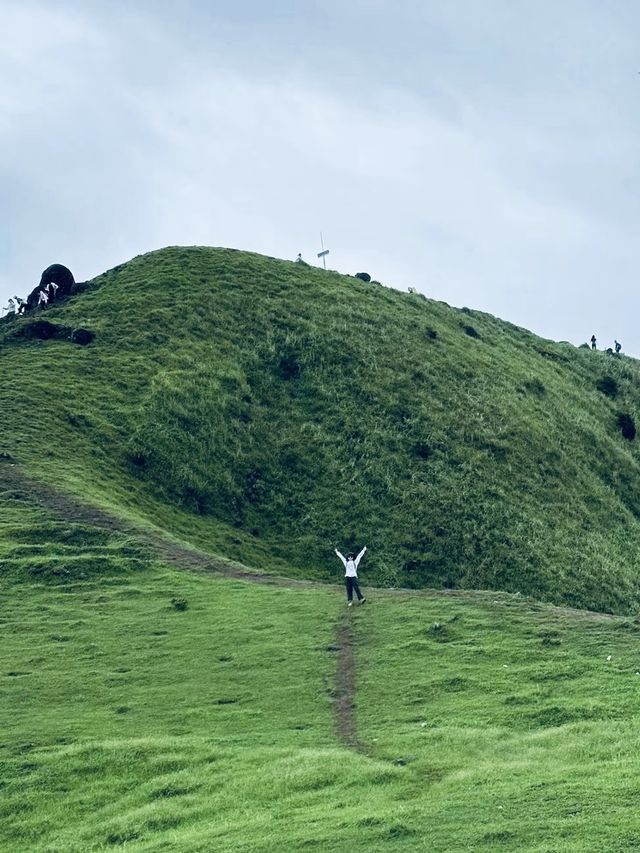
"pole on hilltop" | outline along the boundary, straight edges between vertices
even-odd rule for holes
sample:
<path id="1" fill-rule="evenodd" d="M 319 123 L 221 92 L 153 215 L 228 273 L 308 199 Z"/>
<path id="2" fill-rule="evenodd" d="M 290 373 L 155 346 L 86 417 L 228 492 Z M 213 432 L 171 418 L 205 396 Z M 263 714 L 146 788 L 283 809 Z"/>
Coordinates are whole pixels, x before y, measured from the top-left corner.
<path id="1" fill-rule="evenodd" d="M 321 248 L 321 252 L 317 254 L 317 258 L 322 258 L 323 262 L 324 269 L 326 270 L 326 257 L 329 253 L 328 249 L 324 250 L 323 237 L 322 232 L 320 232 Z"/>

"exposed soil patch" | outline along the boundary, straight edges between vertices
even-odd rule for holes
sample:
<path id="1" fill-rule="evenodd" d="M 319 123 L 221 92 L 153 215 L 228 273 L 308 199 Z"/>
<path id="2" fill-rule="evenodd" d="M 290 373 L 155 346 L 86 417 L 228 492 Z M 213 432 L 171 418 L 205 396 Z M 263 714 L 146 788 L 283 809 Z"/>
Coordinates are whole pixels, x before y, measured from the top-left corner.
<path id="1" fill-rule="evenodd" d="M 337 734 L 339 739 L 345 746 L 355 749 L 359 749 L 357 734 L 355 706 L 356 683 L 354 641 L 353 630 L 349 614 L 344 614 L 340 619 L 337 626 L 336 639 L 334 646 L 337 652 L 337 661 L 334 700 L 334 712 Z"/>

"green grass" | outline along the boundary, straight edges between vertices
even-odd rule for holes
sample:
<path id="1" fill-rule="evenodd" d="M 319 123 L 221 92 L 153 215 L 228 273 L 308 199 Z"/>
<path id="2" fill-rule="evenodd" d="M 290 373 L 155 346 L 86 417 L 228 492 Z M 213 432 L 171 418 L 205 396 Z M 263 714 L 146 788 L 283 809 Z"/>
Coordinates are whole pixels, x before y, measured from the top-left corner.
<path id="1" fill-rule="evenodd" d="M 281 588 L 177 571 L 150 561 L 142 568 L 75 580 L 46 579 L 4 582 L 0 599 L 3 642 L 0 654 L 0 850 L 70 853 L 98 850 L 166 851 L 397 850 L 623 851 L 637 849 L 639 630 L 634 621 L 564 612 L 515 597 L 485 593 L 413 594 L 368 590 L 369 604 L 350 612 L 356 644 L 357 724 L 362 753 L 345 748 L 336 737 L 331 701 L 336 664 L 335 627 L 345 608 L 340 588 Z"/>
<path id="2" fill-rule="evenodd" d="M 46 317 L 69 328 L 87 326 L 96 332 L 96 341 L 84 349 L 66 340 L 30 341 L 18 334 L 27 320 L 0 323 L 0 449 L 41 477 L 129 516 L 143 518 L 209 550 L 269 570 L 327 579 L 334 573 L 332 547 L 369 545 L 369 572 L 381 586 L 498 588 L 555 602 L 621 613 L 637 611 L 640 586 L 634 567 L 640 557 L 640 471 L 637 441 L 623 438 L 617 420 L 620 411 L 636 417 L 640 388 L 638 362 L 544 340 L 490 316 L 300 265 L 225 249 L 169 248 L 143 256 L 101 276 L 65 304 L 46 310 Z"/>
<path id="3" fill-rule="evenodd" d="M 640 648 L 638 559 L 640 544 L 637 442 L 621 436 L 618 413 L 636 415 L 640 381 L 637 362 L 544 341 L 494 318 L 322 271 L 239 252 L 198 248 L 161 250 L 103 275 L 45 317 L 68 328 L 87 326 L 97 334 L 86 349 L 65 340 L 31 341 L 19 334 L 27 321 L 0 321 L 0 850 L 66 853 L 107 850 L 255 853 L 287 851 L 525 851 L 551 853 L 637 850 Z M 342 743 L 336 722 L 338 630 L 347 617 L 354 637 L 357 750 Z M 270 585 L 174 567 L 196 545 L 222 570 L 236 559 L 254 571 L 335 583 Z M 333 547 L 370 546 L 361 573 L 369 604 L 346 611 Z M 72 507 L 86 501 L 122 521 L 100 528 Z M 624 614 L 607 616 L 568 609 L 566 605 Z M 74 497 L 56 502 L 55 489 Z"/>
<path id="4" fill-rule="evenodd" d="M 640 682 L 640 628 L 634 621 L 608 620 L 554 610 L 515 598 L 483 596 L 474 601 L 465 597 L 386 597 L 376 606 L 375 617 L 358 613 L 358 644 L 361 651 L 358 711 L 359 726 L 376 756 L 403 762 L 407 777 L 424 790 L 407 811 L 406 825 L 415 832 L 429 825 L 432 850 L 636 850 L 639 838 L 633 804 L 638 743 L 637 693 Z"/>

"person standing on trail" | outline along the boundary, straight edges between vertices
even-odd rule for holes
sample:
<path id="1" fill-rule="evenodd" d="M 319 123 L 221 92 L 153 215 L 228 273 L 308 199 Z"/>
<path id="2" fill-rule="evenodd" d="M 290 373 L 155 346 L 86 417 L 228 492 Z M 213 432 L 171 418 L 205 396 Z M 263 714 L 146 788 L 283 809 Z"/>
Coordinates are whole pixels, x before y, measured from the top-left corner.
<path id="1" fill-rule="evenodd" d="M 622 346 L 620 342 L 616 340 L 614 340 L 615 354 L 619 354 L 622 348 Z"/>
<path id="2" fill-rule="evenodd" d="M 358 583 L 357 570 L 359 564 L 367 549 L 365 545 L 355 558 L 352 552 L 348 554 L 346 558 L 335 548 L 335 552 L 345 567 L 345 582 L 348 602 L 348 606 L 351 607 L 353 602 L 353 592 L 355 591 L 360 604 L 365 603 L 366 599 L 362 594 Z"/>
<path id="3" fill-rule="evenodd" d="M 597 340 L 595 335 L 592 335 L 591 340 L 591 346 L 592 350 L 596 350 L 597 346 Z"/>

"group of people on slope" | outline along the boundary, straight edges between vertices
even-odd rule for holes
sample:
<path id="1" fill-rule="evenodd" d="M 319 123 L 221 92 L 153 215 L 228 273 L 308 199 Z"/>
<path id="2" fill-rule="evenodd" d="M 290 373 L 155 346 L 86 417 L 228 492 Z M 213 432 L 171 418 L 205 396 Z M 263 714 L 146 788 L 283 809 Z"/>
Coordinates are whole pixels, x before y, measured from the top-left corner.
<path id="1" fill-rule="evenodd" d="M 9 315 L 14 314 L 18 316 L 26 313 L 29 307 L 44 308 L 55 299 L 60 285 L 52 281 L 37 291 L 37 299 L 34 307 L 18 296 L 8 299 L 7 306 L 2 307 L 0 316 Z"/>
<path id="2" fill-rule="evenodd" d="M 597 349 L 597 339 L 594 333 L 590 339 L 592 351 Z M 622 348 L 622 346 L 620 342 L 614 339 L 614 344 L 615 354 L 619 354 Z M 606 351 L 611 352 L 610 348 Z"/>
<path id="3" fill-rule="evenodd" d="M 49 303 L 55 300 L 59 286 L 56 282 L 50 282 L 38 291 L 38 299 L 36 307 L 43 308 Z"/>
<path id="4" fill-rule="evenodd" d="M 27 304 L 24 300 L 17 296 L 12 297 L 14 298 L 9 298 L 7 305 L 0 309 L 0 316 L 14 314 L 18 315 L 26 313 L 27 308 Z"/>

